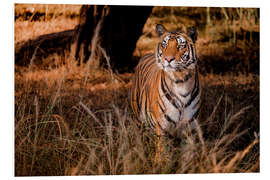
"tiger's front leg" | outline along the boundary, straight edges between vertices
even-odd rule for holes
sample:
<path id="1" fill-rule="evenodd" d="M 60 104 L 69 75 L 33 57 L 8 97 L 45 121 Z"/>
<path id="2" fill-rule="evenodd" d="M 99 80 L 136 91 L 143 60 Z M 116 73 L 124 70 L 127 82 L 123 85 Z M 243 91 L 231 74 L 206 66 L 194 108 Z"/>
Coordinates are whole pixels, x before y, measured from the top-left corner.
<path id="1" fill-rule="evenodd" d="M 154 165 L 159 167 L 165 164 L 168 158 L 168 152 L 166 150 L 164 143 L 165 138 L 164 134 L 159 127 L 156 127 L 155 132 L 156 132 L 155 141 L 155 150 Z"/>

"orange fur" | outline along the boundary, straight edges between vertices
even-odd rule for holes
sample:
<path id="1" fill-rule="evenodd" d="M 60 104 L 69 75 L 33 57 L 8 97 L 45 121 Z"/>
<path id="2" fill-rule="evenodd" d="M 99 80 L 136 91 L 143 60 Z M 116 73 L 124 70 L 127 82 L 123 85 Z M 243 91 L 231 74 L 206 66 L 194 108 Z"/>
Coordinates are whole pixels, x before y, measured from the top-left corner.
<path id="1" fill-rule="evenodd" d="M 199 111 L 200 103 L 200 90 L 197 73 L 195 49 L 191 38 L 182 32 L 169 32 L 162 26 L 163 29 L 157 29 L 157 31 L 160 35 L 161 42 L 158 44 L 156 54 L 149 54 L 144 56 L 140 61 L 136 68 L 134 77 L 132 82 L 131 93 L 131 105 L 133 110 L 138 117 L 147 121 L 154 130 L 158 136 L 168 133 L 171 135 L 177 134 L 178 129 L 179 124 L 184 121 L 192 121 L 194 117 L 196 118 Z M 187 92 L 187 95 L 178 95 L 183 92 Z M 170 61 L 171 60 L 176 65 L 173 65 Z M 175 129 L 171 130 L 173 126 Z M 161 51 L 159 56 L 159 51 Z"/>

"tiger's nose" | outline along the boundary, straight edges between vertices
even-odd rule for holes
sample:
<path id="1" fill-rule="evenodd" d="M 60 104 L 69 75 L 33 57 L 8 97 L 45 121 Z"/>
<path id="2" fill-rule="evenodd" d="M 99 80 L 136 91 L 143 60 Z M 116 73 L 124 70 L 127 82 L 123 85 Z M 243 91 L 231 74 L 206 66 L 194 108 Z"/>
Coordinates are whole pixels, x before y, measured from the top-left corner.
<path id="1" fill-rule="evenodd" d="M 171 62 L 175 60 L 175 57 L 170 56 L 166 56 L 168 57 L 165 57 L 165 60 L 170 63 Z"/>

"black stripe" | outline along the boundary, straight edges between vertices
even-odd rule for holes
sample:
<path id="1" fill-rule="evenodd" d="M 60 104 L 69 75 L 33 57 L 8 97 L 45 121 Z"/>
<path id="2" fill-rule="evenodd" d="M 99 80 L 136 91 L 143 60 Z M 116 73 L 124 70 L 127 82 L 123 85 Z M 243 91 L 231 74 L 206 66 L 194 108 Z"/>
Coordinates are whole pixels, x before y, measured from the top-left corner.
<path id="1" fill-rule="evenodd" d="M 160 101 L 161 100 L 163 108 L 165 106 L 163 100 L 162 102 L 162 98 L 159 91 L 158 93 Z M 160 106 L 162 105 L 160 104 L 159 104 Z"/>
<path id="2" fill-rule="evenodd" d="M 167 99 L 167 100 L 172 101 L 172 97 L 170 95 L 170 91 L 169 91 L 166 83 L 164 79 L 164 76 L 162 76 L 161 79 L 161 85 L 162 91 L 165 95 Z M 164 86 L 164 85 L 166 85 L 166 90 Z"/>
<path id="3" fill-rule="evenodd" d="M 166 113 L 164 109 L 163 109 L 159 103 L 158 102 L 159 106 L 159 107 L 164 115 L 165 119 L 169 122 L 173 123 L 176 128 L 176 122 L 171 119 Z"/>
<path id="4" fill-rule="evenodd" d="M 170 95 L 166 90 L 162 82 L 161 86 L 162 90 L 165 95 L 165 96 L 169 102 L 173 101 L 171 96 Z M 176 105 L 176 107 L 177 107 L 177 106 Z"/>
<path id="5" fill-rule="evenodd" d="M 151 74 L 151 68 L 153 67 L 151 67 L 154 63 L 155 65 L 155 61 L 151 61 L 149 64 L 149 62 L 145 63 L 143 68 L 141 70 L 141 76 L 144 78 L 143 83 L 145 83 L 149 77 L 149 74 Z"/>
<path id="6" fill-rule="evenodd" d="M 151 127 L 154 128 L 155 126 L 155 122 L 154 124 L 153 120 L 151 113 L 151 112 L 150 108 L 148 112 L 147 108 L 148 110 L 147 106 L 148 108 L 147 103 L 147 99 L 146 97 L 145 104 L 145 111 L 146 117 Z M 147 113 L 150 112 L 150 114 Z"/>
<path id="7" fill-rule="evenodd" d="M 165 132 L 158 121 L 157 120 L 158 127 L 164 132 Z"/>
<path id="8" fill-rule="evenodd" d="M 200 98 L 196 103 L 195 105 L 194 103 L 194 107 L 193 105 L 192 109 L 196 109 L 195 108 L 200 102 Z"/>
<path id="9" fill-rule="evenodd" d="M 151 54 L 146 54 L 144 57 L 144 59 L 146 59 L 154 55 L 153 53 L 149 53 Z"/>
<path id="10" fill-rule="evenodd" d="M 198 116 L 200 111 L 200 106 L 195 113 L 194 112 L 193 118 L 197 119 Z"/>
<path id="11" fill-rule="evenodd" d="M 147 73 L 146 71 L 156 62 L 154 61 L 153 60 L 150 64 L 146 63 L 142 65 L 144 66 L 141 67 L 141 76 L 144 77 L 143 74 L 145 74 L 146 77 L 148 75 L 144 73 Z M 148 72 L 149 72 L 149 71 L 148 70 Z"/>
<path id="12" fill-rule="evenodd" d="M 164 77 L 163 75 L 161 81 L 161 86 L 162 90 L 165 95 L 165 96 L 170 103 L 177 109 L 181 109 L 181 107 L 178 103 L 177 100 L 180 101 L 178 102 L 182 102 L 170 91 L 169 90 L 169 89 L 166 82 L 165 83 Z M 171 93 L 173 96 L 173 97 L 170 95 Z M 165 84 L 165 88 L 164 86 Z M 178 99 L 176 100 L 174 99 Z"/>
<path id="13" fill-rule="evenodd" d="M 150 124 L 150 127 L 154 129 L 155 127 L 155 122 L 154 124 L 153 119 L 151 115 L 150 116 L 150 117 L 147 116 L 149 124 Z"/>
<path id="14" fill-rule="evenodd" d="M 152 65 L 155 61 L 152 61 L 149 65 L 148 62 L 144 62 L 146 61 L 150 61 L 152 58 L 155 58 L 151 56 L 154 54 L 150 54 L 149 57 L 143 57 L 140 62 L 141 66 L 140 64 L 140 68 L 142 71 L 140 72 L 145 72 L 143 70 L 147 69 L 148 67 Z M 148 60 L 149 58 L 150 60 Z"/>
<path id="15" fill-rule="evenodd" d="M 196 88 L 196 91 L 195 92 L 191 94 L 191 97 L 185 106 L 186 107 L 188 107 L 197 96 L 199 92 L 199 88 L 198 87 L 194 87 Z"/>
<path id="16" fill-rule="evenodd" d="M 149 109 L 149 111 L 146 111 L 150 113 L 150 116 L 148 120 L 149 120 L 150 124 L 152 127 L 153 128 L 155 128 L 156 124 L 156 121 L 155 123 L 153 116 L 152 118 L 152 114 L 151 111 L 152 113 L 151 106 L 151 100 L 149 100 L 150 104 L 149 102 L 149 108 L 147 105 L 147 101 L 148 103 L 147 99 L 146 97 L 146 109 Z M 162 129 L 158 122 L 157 122 L 160 128 Z"/>
<path id="17" fill-rule="evenodd" d="M 141 58 L 140 63 L 144 62 L 145 61 L 150 58 L 152 58 L 150 57 L 154 55 L 152 52 L 151 54 L 147 54 Z"/>
<path id="18" fill-rule="evenodd" d="M 184 97 L 184 98 L 188 96 L 192 91 L 191 89 L 188 93 L 184 94 L 180 94 L 180 96 Z"/>
<path id="19" fill-rule="evenodd" d="M 199 92 L 198 79 L 197 75 L 196 73 L 195 81 L 195 85 L 193 86 L 195 86 L 192 91 L 191 96 L 191 97 L 185 106 L 186 107 L 188 107 L 197 96 Z"/>
<path id="20" fill-rule="evenodd" d="M 192 45 L 190 45 L 192 56 L 193 59 L 194 57 L 194 50 Z"/>
<path id="21" fill-rule="evenodd" d="M 162 59 L 158 58 L 162 56 L 162 51 L 161 53 L 159 52 L 160 48 L 160 44 L 159 43 L 156 50 L 155 59 L 156 57 L 159 64 L 161 61 L 161 60 Z"/>
<path id="22" fill-rule="evenodd" d="M 171 117 L 167 115 L 165 111 L 158 102 L 159 107 L 164 115 L 165 119 L 170 122 L 174 124 L 174 127 L 176 127 L 176 123 L 170 118 Z"/>
<path id="23" fill-rule="evenodd" d="M 158 103 L 159 107 L 161 110 L 164 115 L 165 113 L 165 111 L 162 107 L 160 103 Z"/>
<path id="24" fill-rule="evenodd" d="M 186 67 L 187 67 L 192 64 L 196 61 L 196 54 L 195 56 L 193 45 L 188 46 L 190 47 L 192 55 L 192 59 L 189 59 L 189 60 L 186 65 Z"/>
<path id="25" fill-rule="evenodd" d="M 164 116 L 168 122 L 175 124 L 174 125 L 175 128 L 176 126 L 176 122 L 171 119 L 167 114 L 164 114 Z"/>
<path id="26" fill-rule="evenodd" d="M 191 123 L 195 120 L 196 120 L 198 116 L 200 111 L 200 106 L 193 115 L 193 116 L 189 121 L 189 123 Z"/>
<path id="27" fill-rule="evenodd" d="M 194 51 L 193 45 L 190 45 L 192 52 L 192 57 L 194 61 L 197 59 Z"/>
<path id="28" fill-rule="evenodd" d="M 136 100 L 137 106 L 139 111 L 141 111 L 140 98 L 141 98 L 139 92 L 139 88 L 140 90 L 139 85 L 139 81 L 137 77 L 136 78 L 137 87 L 135 88 L 137 88 L 136 93 Z"/>
<path id="29" fill-rule="evenodd" d="M 145 103 L 144 101 L 145 105 L 145 114 L 148 114 L 147 102 L 147 98 L 145 98 Z"/>

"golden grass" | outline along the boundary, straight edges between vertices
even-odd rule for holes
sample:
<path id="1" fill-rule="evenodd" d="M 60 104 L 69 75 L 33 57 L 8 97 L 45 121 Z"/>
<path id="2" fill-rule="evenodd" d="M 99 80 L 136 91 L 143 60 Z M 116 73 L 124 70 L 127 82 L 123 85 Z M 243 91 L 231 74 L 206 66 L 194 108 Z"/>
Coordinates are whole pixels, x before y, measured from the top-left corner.
<path id="1" fill-rule="evenodd" d="M 200 126 L 195 132 L 187 132 L 181 142 L 165 138 L 166 155 L 161 164 L 155 165 L 152 160 L 155 153 L 155 136 L 148 126 L 138 121 L 129 107 L 128 91 L 133 73 L 117 74 L 110 69 L 89 69 L 88 63 L 78 67 L 72 58 L 53 55 L 56 65 L 46 70 L 31 65 L 25 68 L 15 66 L 15 176 L 50 175 L 83 175 L 126 174 L 171 174 L 194 173 L 233 173 L 260 172 L 259 141 L 259 75 L 249 74 L 239 74 L 229 73 L 221 75 L 211 73 L 201 76 L 202 87 L 203 91 L 202 97 L 203 103 Z M 61 28 L 53 27 L 59 22 L 53 19 L 40 23 L 36 22 L 25 28 L 26 39 L 30 39 L 40 34 L 56 31 L 74 26 L 76 24 L 68 20 L 59 21 Z M 142 39 L 142 42 L 138 42 L 139 54 L 142 55 L 144 50 L 151 51 L 151 49 L 146 47 L 154 44 L 155 37 Z M 198 40 L 200 46 L 208 44 L 211 39 L 205 37 Z M 15 37 L 19 41 L 24 40 L 23 32 Z M 101 55 L 105 57 L 109 64 L 110 59 L 106 52 L 102 51 Z M 15 33 L 17 31 L 21 22 L 17 21 L 15 25 Z M 45 26 L 51 26 L 47 30 L 43 31 Z"/>
<path id="2" fill-rule="evenodd" d="M 79 15 L 79 11 L 81 7 L 81 5 L 77 5 L 59 4 L 22 4 L 18 3 L 14 5 L 15 15 L 21 15 L 25 13 L 26 12 L 32 13 L 33 14 L 38 13 L 42 14 L 43 13 L 48 16 L 51 14 L 52 14 L 54 18 L 57 18 L 59 16 L 64 16 Z"/>
<path id="3" fill-rule="evenodd" d="M 15 12 L 15 16 L 23 15 L 28 12 L 32 14 L 30 18 L 26 20 L 22 18 L 17 20 L 14 24 L 14 33 L 15 43 L 35 38 L 41 35 L 47 34 L 64 31 L 65 30 L 74 29 L 78 22 L 78 18 L 69 18 L 66 16 L 78 16 L 81 5 L 76 5 L 54 4 L 56 5 L 50 4 L 15 4 L 14 8 Z M 46 20 L 40 21 L 32 21 L 31 19 L 36 13 L 42 14 L 43 12 Z M 48 18 L 49 15 L 53 15 L 53 17 Z"/>
<path id="4" fill-rule="evenodd" d="M 41 35 L 48 34 L 52 33 L 59 32 L 71 29 L 74 29 L 78 22 L 77 19 L 70 19 L 62 18 L 60 19 L 54 19 L 49 21 L 43 22 L 37 22 L 23 21 L 19 21 L 14 24 L 15 33 L 14 39 L 15 37 L 15 43 L 32 39 L 36 38 Z"/>
<path id="5" fill-rule="evenodd" d="M 164 142 L 167 148 L 167 154 L 162 164 L 155 166 L 152 161 L 155 150 L 155 141 L 152 133 L 147 126 L 142 126 L 133 115 L 128 105 L 127 94 L 132 74 L 118 75 L 113 75 L 122 81 L 111 81 L 111 72 L 99 70 L 91 71 L 87 75 L 85 67 L 72 64 L 48 71 L 39 70 L 26 72 L 21 76 L 17 74 L 15 78 L 15 149 L 16 175 L 73 175 L 116 174 L 199 173 L 257 172 L 259 170 L 258 137 L 253 137 L 251 143 L 238 147 L 236 151 L 231 149 L 236 141 L 249 131 L 235 125 L 250 111 L 248 106 L 243 106 L 239 109 L 233 107 L 227 109 L 226 120 L 221 120 L 217 108 L 221 108 L 221 101 L 226 101 L 225 97 L 218 94 L 208 100 L 215 104 L 209 116 L 201 121 L 202 129 L 204 129 L 206 125 L 224 121 L 224 124 L 219 127 L 218 134 L 208 140 L 204 135 L 204 131 L 199 128 L 196 133 L 187 133 L 182 143 L 175 145 L 174 141 L 170 139 Z M 213 75 L 202 77 L 202 86 L 212 86 L 230 87 L 232 83 L 247 85 L 259 80 L 253 77 L 241 75 L 235 78 Z M 230 98 L 236 98 L 231 93 Z M 88 76 L 85 84 L 85 77 Z M 219 96 L 219 100 L 214 98 Z"/>

